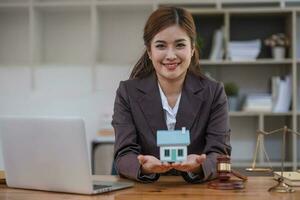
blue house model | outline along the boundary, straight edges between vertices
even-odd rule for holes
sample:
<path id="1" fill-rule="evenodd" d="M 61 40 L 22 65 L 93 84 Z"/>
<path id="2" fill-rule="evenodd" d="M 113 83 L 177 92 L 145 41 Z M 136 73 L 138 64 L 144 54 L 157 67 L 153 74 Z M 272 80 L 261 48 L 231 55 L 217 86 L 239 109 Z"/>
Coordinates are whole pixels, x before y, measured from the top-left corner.
<path id="1" fill-rule="evenodd" d="M 161 161 L 170 162 L 179 162 L 183 161 L 187 159 L 187 147 L 190 143 L 190 135 L 189 131 L 184 128 L 183 126 L 182 130 L 175 130 L 171 131 L 165 130 L 158 130 L 157 133 L 157 144 L 160 148 L 160 159 Z"/>

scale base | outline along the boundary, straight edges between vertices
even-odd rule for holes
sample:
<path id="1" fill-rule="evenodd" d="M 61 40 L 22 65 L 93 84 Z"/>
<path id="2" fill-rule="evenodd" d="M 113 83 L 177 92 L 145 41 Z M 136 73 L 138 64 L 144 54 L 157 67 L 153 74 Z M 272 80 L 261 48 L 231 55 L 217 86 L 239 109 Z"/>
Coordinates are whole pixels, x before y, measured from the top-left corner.
<path id="1" fill-rule="evenodd" d="M 267 191 L 272 192 L 287 193 L 291 193 L 296 191 L 290 186 L 284 183 L 282 178 L 279 178 L 277 181 L 279 182 L 274 186 L 272 187 Z"/>

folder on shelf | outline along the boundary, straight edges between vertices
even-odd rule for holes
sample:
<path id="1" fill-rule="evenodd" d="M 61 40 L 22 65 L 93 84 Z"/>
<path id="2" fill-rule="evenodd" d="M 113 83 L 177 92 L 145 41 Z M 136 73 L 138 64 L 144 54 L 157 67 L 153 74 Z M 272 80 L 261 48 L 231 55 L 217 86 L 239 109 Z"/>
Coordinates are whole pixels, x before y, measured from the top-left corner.
<path id="1" fill-rule="evenodd" d="M 209 59 L 214 61 L 217 60 L 222 60 L 222 59 L 224 52 L 223 42 L 224 34 L 224 29 L 222 26 L 222 28 L 215 31 L 214 34 L 212 44 L 212 48 L 210 54 Z"/>
<path id="2" fill-rule="evenodd" d="M 300 173 L 295 171 L 291 172 L 283 172 L 283 177 L 284 183 L 285 183 L 291 186 L 300 186 Z M 281 176 L 281 172 L 279 171 L 275 171 L 274 174 L 274 179 L 278 180 Z"/>
<path id="3" fill-rule="evenodd" d="M 273 112 L 288 112 L 291 104 L 292 96 L 292 84 L 291 75 L 288 75 L 281 79 L 279 81 L 275 79 L 271 79 L 275 81 L 274 85 L 272 82 L 272 89 L 274 89 L 276 99 L 272 99 L 274 100 L 273 108 Z"/>

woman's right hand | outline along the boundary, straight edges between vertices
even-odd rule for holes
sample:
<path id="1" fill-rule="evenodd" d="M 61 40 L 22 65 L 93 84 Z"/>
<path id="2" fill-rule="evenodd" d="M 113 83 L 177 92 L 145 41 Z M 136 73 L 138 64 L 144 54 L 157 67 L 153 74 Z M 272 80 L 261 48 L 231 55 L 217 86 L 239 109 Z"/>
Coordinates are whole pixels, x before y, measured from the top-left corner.
<path id="1" fill-rule="evenodd" d="M 142 174 L 163 173 L 168 171 L 173 168 L 172 167 L 171 164 L 167 163 L 163 163 L 155 157 L 150 155 L 139 155 L 137 158 L 142 167 L 141 166 Z"/>

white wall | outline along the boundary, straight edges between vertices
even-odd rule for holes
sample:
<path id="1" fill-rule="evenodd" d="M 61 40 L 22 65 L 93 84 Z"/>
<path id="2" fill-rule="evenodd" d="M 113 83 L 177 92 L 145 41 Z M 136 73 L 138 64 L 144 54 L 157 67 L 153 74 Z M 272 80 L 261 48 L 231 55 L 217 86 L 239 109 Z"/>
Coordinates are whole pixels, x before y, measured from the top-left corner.
<path id="1" fill-rule="evenodd" d="M 111 118 L 116 90 L 120 80 L 124 80 L 128 78 L 130 70 L 130 66 L 122 66 L 100 65 L 93 71 L 91 67 L 83 66 L 42 66 L 34 70 L 34 74 L 29 67 L 0 67 L 0 116 L 10 115 L 27 116 L 79 116 L 83 118 L 86 124 L 87 140 L 89 144 L 92 139 L 96 137 L 97 131 L 102 128 L 106 128 L 110 126 Z M 3 169 L 2 152 L 0 152 L 0 169 Z M 96 77 L 95 85 L 96 91 L 92 91 L 93 85 L 93 76 Z M 31 88 L 31 81 L 33 77 L 35 85 L 34 89 Z"/>

